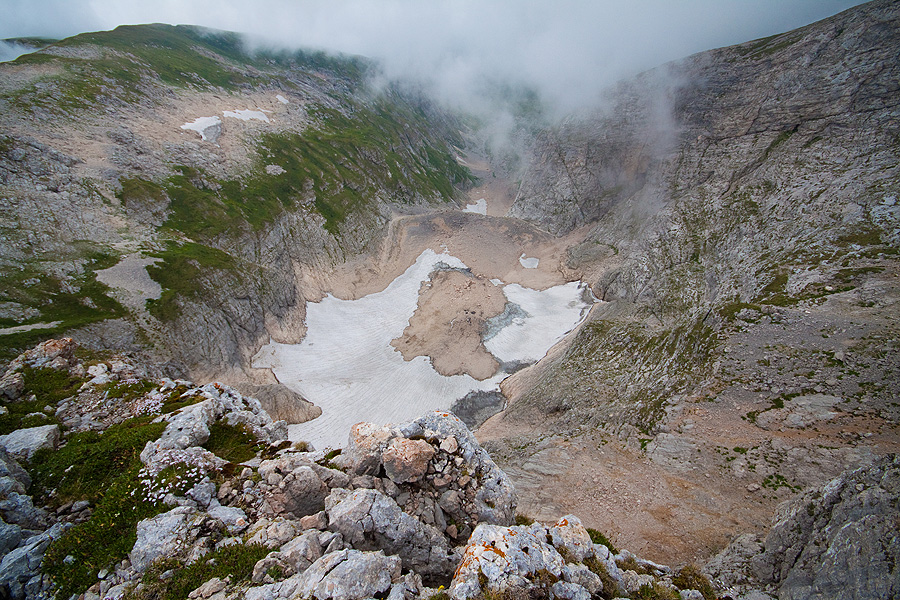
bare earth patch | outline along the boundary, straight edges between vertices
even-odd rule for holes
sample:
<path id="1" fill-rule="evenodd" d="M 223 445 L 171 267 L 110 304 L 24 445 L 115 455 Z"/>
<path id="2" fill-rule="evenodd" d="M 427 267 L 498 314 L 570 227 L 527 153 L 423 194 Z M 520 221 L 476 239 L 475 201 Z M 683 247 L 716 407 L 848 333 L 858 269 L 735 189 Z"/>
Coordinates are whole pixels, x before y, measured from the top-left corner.
<path id="1" fill-rule="evenodd" d="M 399 351 L 407 361 L 417 356 L 430 356 L 434 369 L 443 376 L 450 376 L 466 373 L 478 380 L 483 380 L 495 375 L 500 364 L 487 350 L 482 341 L 482 333 L 487 319 L 500 314 L 507 302 L 501 290 L 483 276 L 470 275 L 457 271 L 444 271 L 435 274 L 430 282 L 425 282 L 420 289 L 418 307 L 403 335 L 390 344 Z"/>

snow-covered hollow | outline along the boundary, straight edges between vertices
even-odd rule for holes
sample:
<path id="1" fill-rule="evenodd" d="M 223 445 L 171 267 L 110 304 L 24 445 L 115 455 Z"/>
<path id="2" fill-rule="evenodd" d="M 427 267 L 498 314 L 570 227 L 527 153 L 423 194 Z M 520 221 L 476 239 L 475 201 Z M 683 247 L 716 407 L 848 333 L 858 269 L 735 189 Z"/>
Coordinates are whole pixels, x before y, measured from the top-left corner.
<path id="1" fill-rule="evenodd" d="M 498 390 L 500 383 L 508 374 L 501 371 L 483 382 L 466 375 L 444 376 L 435 371 L 427 357 L 419 356 L 408 362 L 390 345 L 390 341 L 402 335 L 417 307 L 420 286 L 439 268 L 466 268 L 462 261 L 446 253 L 440 254 L 426 249 L 411 266 L 384 290 L 353 301 L 341 300 L 328 294 L 321 302 L 307 304 L 307 335 L 300 344 L 291 345 L 272 342 L 262 348 L 252 361 L 254 367 L 271 369 L 279 380 L 322 408 L 323 414 L 314 421 L 290 426 L 290 436 L 293 441 L 306 440 L 320 448 L 344 446 L 350 426 L 362 421 L 382 424 L 409 420 L 426 411 L 450 408 L 454 402 L 471 392 Z M 493 334 L 487 346 L 502 362 L 532 362 L 544 356 L 549 349 L 584 318 L 590 305 L 583 301 L 581 286 L 577 282 L 539 291 L 508 284 L 503 288 L 508 300 L 521 306 L 525 314 Z"/>

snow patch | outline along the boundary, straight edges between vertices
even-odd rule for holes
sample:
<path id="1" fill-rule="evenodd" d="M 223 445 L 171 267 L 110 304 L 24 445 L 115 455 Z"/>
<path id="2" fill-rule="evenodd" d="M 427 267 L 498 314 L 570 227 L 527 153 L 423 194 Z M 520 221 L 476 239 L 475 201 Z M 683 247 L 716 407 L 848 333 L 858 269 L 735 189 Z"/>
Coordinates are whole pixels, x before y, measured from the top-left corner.
<path id="1" fill-rule="evenodd" d="M 384 290 L 353 301 L 341 300 L 329 294 L 320 302 L 307 304 L 307 334 L 301 343 L 293 345 L 270 342 L 253 357 L 252 367 L 271 368 L 278 380 L 322 408 L 322 416 L 309 422 L 290 426 L 290 439 L 308 441 L 319 447 L 343 447 L 351 426 L 363 420 L 380 424 L 410 420 L 426 411 L 449 408 L 457 400 L 474 391 L 498 391 L 500 382 L 509 375 L 502 370 L 488 380 L 478 381 L 468 375 L 445 377 L 436 372 L 426 356 L 407 361 L 389 343 L 402 335 L 417 307 L 420 286 L 436 271 L 449 268 L 467 269 L 462 261 L 446 252 L 438 254 L 428 249 Z M 502 362 L 532 362 L 539 359 L 587 314 L 588 304 L 584 301 L 580 284 L 576 282 L 540 291 L 509 285 L 503 288 L 508 300 L 522 308 L 509 323 L 497 323 L 488 349 Z"/>
<path id="2" fill-rule="evenodd" d="M 239 120 L 248 121 L 252 119 L 266 122 L 270 122 L 268 117 L 264 112 L 257 110 L 247 110 L 223 111 L 223 117 L 241 119 Z"/>
<path id="3" fill-rule="evenodd" d="M 221 119 L 217 116 L 212 116 L 210 117 L 199 117 L 192 122 L 183 124 L 180 129 L 187 130 L 193 130 L 200 134 L 202 141 L 209 141 L 212 136 L 210 129 L 214 129 L 221 124 Z"/>
<path id="4" fill-rule="evenodd" d="M 276 94 L 276 99 L 283 104 L 289 104 L 289 100 L 279 93 L 277 96 Z"/>
<path id="5" fill-rule="evenodd" d="M 527 269 L 536 269 L 539 264 L 539 258 L 526 258 L 526 254 L 523 253 L 520 257 L 519 261 L 522 266 Z"/>
<path id="6" fill-rule="evenodd" d="M 487 207 L 486 200 L 483 197 L 473 204 L 468 204 L 463 211 L 463 212 L 479 214 L 486 215 Z"/>

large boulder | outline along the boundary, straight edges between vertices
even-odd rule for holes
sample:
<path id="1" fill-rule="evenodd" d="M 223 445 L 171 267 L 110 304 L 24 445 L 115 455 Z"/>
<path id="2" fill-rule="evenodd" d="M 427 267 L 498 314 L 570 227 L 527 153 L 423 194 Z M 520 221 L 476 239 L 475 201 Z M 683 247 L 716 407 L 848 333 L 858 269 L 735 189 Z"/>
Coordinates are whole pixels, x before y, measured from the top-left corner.
<path id="1" fill-rule="evenodd" d="M 133 568 L 140 573 L 144 571 L 155 561 L 161 558 L 177 556 L 189 549 L 196 536 L 194 531 L 197 521 L 201 518 L 195 509 L 188 507 L 177 507 L 167 512 L 139 522 L 137 528 L 137 539 L 129 555 Z"/>
<path id="2" fill-rule="evenodd" d="M 269 508 L 276 514 L 284 514 L 297 518 L 312 515 L 324 509 L 326 497 L 330 490 L 311 466 L 302 465 L 294 468 L 285 467 L 283 471 L 278 468 L 278 461 L 267 461 L 266 468 L 260 467 L 259 473 L 265 476 L 267 481 L 277 482 L 268 497 Z"/>
<path id="3" fill-rule="evenodd" d="M 59 426 L 55 424 L 16 430 L 6 435 L 0 436 L 0 446 L 4 447 L 8 453 L 18 460 L 30 460 L 34 453 L 41 449 L 47 449 L 54 450 L 58 446 L 60 438 Z"/>
<path id="4" fill-rule="evenodd" d="M 366 598 L 384 598 L 390 590 L 392 583 L 400 581 L 401 575 L 401 560 L 395 556 L 385 556 L 383 552 L 363 552 L 356 550 L 343 550 L 322 556 L 299 576 L 292 587 L 293 595 L 281 597 L 312 598 L 319 600 L 362 600 Z M 282 593 L 286 586 L 282 583 Z"/>
<path id="5" fill-rule="evenodd" d="M 462 421 L 449 412 L 435 411 L 406 424 L 383 426 L 361 423 L 352 428 L 347 449 L 335 461 L 352 474 L 364 476 L 378 475 L 383 469 L 386 476 L 400 490 L 396 500 L 406 512 L 415 515 L 426 523 L 446 530 L 452 537 L 465 540 L 478 523 L 508 525 L 514 522 L 516 502 L 515 490 L 505 473 L 499 469 Z"/>
<path id="6" fill-rule="evenodd" d="M 404 568 L 415 571 L 424 577 L 447 578 L 452 570 L 453 557 L 446 539 L 440 531 L 403 512 L 393 499 L 374 489 L 360 489 L 350 492 L 335 489 L 326 501 L 329 529 L 342 535 L 345 542 L 355 548 L 363 550 L 383 550 L 389 554 L 396 554 L 402 559 Z"/>

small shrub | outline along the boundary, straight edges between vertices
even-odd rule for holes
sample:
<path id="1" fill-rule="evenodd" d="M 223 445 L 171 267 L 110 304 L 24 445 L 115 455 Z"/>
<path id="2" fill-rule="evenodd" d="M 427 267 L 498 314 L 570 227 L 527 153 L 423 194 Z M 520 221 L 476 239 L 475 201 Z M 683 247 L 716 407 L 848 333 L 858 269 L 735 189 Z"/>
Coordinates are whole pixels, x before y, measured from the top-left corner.
<path id="1" fill-rule="evenodd" d="M 644 575 L 649 574 L 649 571 L 638 563 L 635 558 L 630 556 L 616 561 L 617 566 L 623 571 L 630 570 L 638 574 Z"/>
<path id="2" fill-rule="evenodd" d="M 532 525 L 535 521 L 534 519 L 526 515 L 520 514 L 516 514 L 515 519 L 515 525 L 520 526 L 528 526 Z"/>
<path id="3" fill-rule="evenodd" d="M 218 421 L 210 426 L 210 436 L 204 447 L 226 461 L 240 463 L 253 459 L 259 449 L 259 443 L 253 434 L 243 425 L 230 425 L 222 421 Z"/>
<path id="4" fill-rule="evenodd" d="M 618 551 L 612 543 L 603 533 L 596 529 L 591 528 L 587 528 L 587 531 L 591 539 L 593 544 L 600 544 L 606 547 L 613 554 L 618 554 Z"/>
<path id="5" fill-rule="evenodd" d="M 651 585 L 647 584 L 642 585 L 639 590 L 631 595 L 632 600 L 679 600 L 680 597 L 678 593 L 671 589 L 663 586 L 657 583 Z"/>
<path id="6" fill-rule="evenodd" d="M 584 561 L 585 566 L 593 573 L 599 577 L 603 585 L 603 590 L 599 593 L 602 598 L 609 600 L 618 597 L 618 585 L 616 581 L 609 572 L 605 564 L 595 557 L 591 556 Z"/>
<path id="7" fill-rule="evenodd" d="M 715 600 L 716 594 L 709 579 L 694 565 L 687 565 L 681 569 L 672 579 L 673 584 L 681 590 L 692 589 L 699 591 L 703 596 L 705 600 Z"/>

